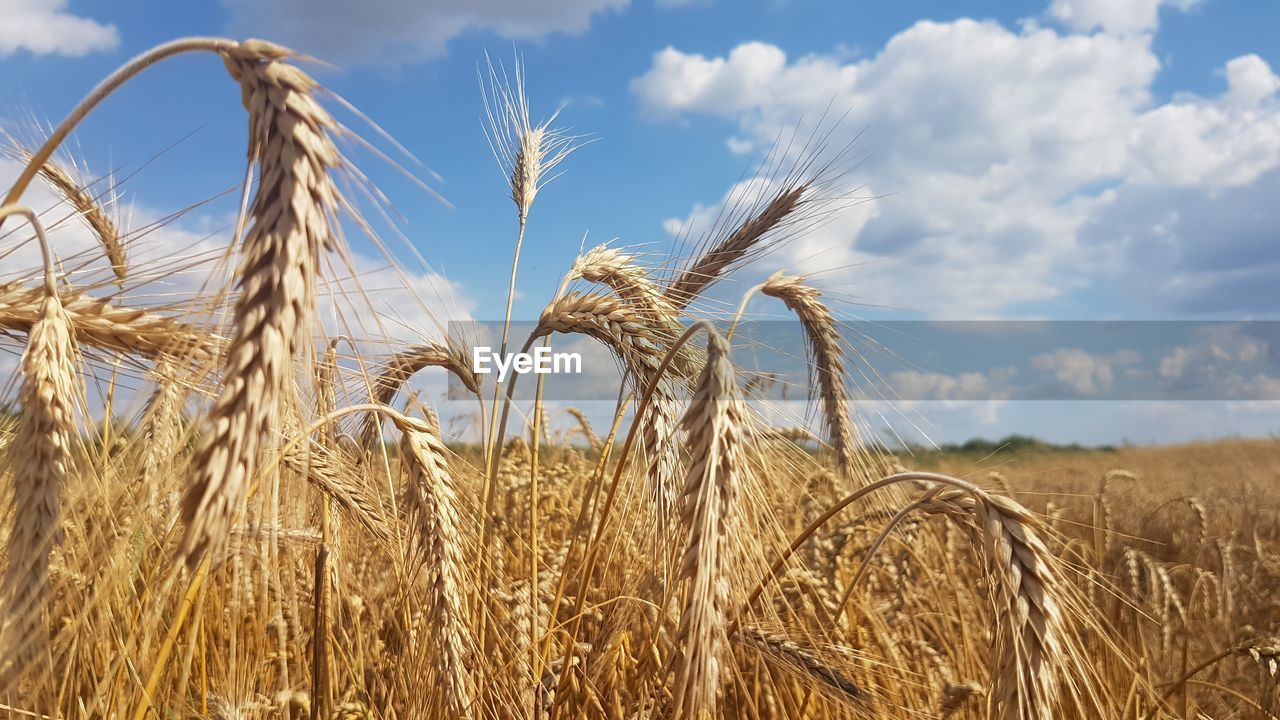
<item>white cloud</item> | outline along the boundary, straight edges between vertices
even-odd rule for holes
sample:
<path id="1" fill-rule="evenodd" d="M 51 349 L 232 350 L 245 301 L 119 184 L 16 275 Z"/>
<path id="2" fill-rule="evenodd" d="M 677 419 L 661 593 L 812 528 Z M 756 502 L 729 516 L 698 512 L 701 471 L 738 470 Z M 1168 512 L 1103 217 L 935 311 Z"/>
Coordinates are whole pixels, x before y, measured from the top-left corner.
<path id="1" fill-rule="evenodd" d="M 37 55 L 54 54 L 68 56 L 81 56 L 92 52 L 116 48 L 119 40 L 115 26 L 104 24 L 66 12 L 67 0 L 0 0 L 0 59 L 23 49 Z"/>
<path id="2" fill-rule="evenodd" d="M 359 3 L 346 0 L 222 0 L 232 13 L 231 28 L 237 34 L 265 34 L 297 49 L 336 62 L 360 62 L 365 61 L 412 62 L 444 54 L 448 41 L 468 30 L 490 31 L 508 39 L 538 39 L 554 33 L 580 33 L 588 30 L 593 14 L 626 7 L 630 0 L 549 0 L 543 3 L 520 0 L 442 0 L 428 3 L 417 0 L 367 0 Z"/>
<path id="3" fill-rule="evenodd" d="M 1161 6 L 1170 6 L 1185 11 L 1199 4 L 1202 0 L 1054 0 L 1049 10 L 1049 14 L 1072 29 L 1086 32 L 1099 28 L 1106 32 L 1121 34 L 1143 33 L 1154 31 L 1158 24 Z"/>
<path id="4" fill-rule="evenodd" d="M 1255 369 L 1261 363 L 1267 362 L 1270 357 L 1271 346 L 1267 339 L 1258 336 L 1259 327 L 1229 324 L 1206 326 L 1197 330 L 1194 343 L 1174 347 L 1161 357 L 1158 367 L 1158 375 L 1168 385 L 1181 392 L 1196 391 L 1217 398 L 1240 399 L 1276 399 L 1275 382 Z"/>
<path id="5" fill-rule="evenodd" d="M 734 151 L 770 146 L 781 128 L 800 127 L 802 135 L 828 107 L 845 116 L 832 146 L 865 129 L 860 145 L 874 154 L 854 169 L 850 179 L 887 195 L 848 219 L 836 218 L 780 259 L 795 262 L 823 243 L 834 251 L 826 267 L 855 266 L 831 281 L 856 285 L 862 298 L 951 317 L 991 317 L 1020 305 L 1054 300 L 1092 285 L 1115 248 L 1080 241 L 1081 227 L 1138 191 L 1148 192 L 1173 212 L 1175 189 L 1208 196 L 1251 184 L 1280 165 L 1280 104 L 1273 101 L 1274 74 L 1259 57 L 1245 56 L 1227 64 L 1225 93 L 1218 97 L 1182 96 L 1154 105 L 1151 88 L 1160 67 L 1148 34 L 1064 34 L 1029 23 L 1017 32 L 993 23 L 964 19 L 945 23 L 921 21 L 891 38 L 877 55 L 853 61 L 831 54 L 789 58 L 779 47 L 757 42 L 742 44 L 721 58 L 667 48 L 656 53 L 651 68 L 630 85 L 646 114 L 658 118 L 697 114 L 728 118 L 737 124 L 728 145 Z"/>
<path id="6" fill-rule="evenodd" d="M 1227 61 L 1224 71 L 1228 85 L 1226 99 L 1233 104 L 1246 107 L 1255 107 L 1273 98 L 1280 87 L 1280 79 L 1272 70 L 1267 62 L 1257 55 L 1252 53 Z"/>
<path id="7" fill-rule="evenodd" d="M 989 373 L 969 372 L 953 375 L 935 372 L 913 371 L 901 371 L 890 374 L 888 383 L 897 396 L 912 401 L 932 401 L 936 400 L 951 401 L 1000 400 L 1010 398 L 1012 391 L 1010 383 L 1016 375 L 1016 368 L 996 368 Z"/>
<path id="8" fill-rule="evenodd" d="M 1108 393 L 1114 385 L 1115 375 L 1113 366 L 1133 364 L 1140 359 L 1136 351 L 1124 350 L 1108 355 L 1095 355 L 1078 348 L 1061 348 L 1050 352 L 1034 356 L 1031 361 L 1035 368 L 1051 373 L 1060 385 L 1080 396 L 1096 396 Z"/>

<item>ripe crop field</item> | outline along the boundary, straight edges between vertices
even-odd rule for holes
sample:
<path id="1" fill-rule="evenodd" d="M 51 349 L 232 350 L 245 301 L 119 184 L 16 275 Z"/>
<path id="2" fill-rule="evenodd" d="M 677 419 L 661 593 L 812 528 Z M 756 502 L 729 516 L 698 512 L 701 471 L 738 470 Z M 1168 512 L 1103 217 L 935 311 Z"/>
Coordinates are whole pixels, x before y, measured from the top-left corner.
<path id="1" fill-rule="evenodd" d="M 362 142 L 329 112 L 337 106 L 290 51 L 267 42 L 194 39 L 163 45 L 113 76 L 42 143 L 9 148 L 28 167 L 0 207 L 0 344 L 17 359 L 3 389 L 0 560 L 0 714 L 14 718 L 1029 718 L 1270 718 L 1277 710 L 1280 441 L 1257 440 L 1157 448 L 892 454 L 865 434 L 853 385 L 857 354 L 840 331 L 842 311 L 805 278 L 777 273 L 751 289 L 804 326 L 816 439 L 766 423 L 753 383 L 734 363 L 733 305 L 709 300 L 713 286 L 815 224 L 841 198 L 834 179 L 849 171 L 847 149 L 827 147 L 823 134 L 781 143 L 764 162 L 772 181 L 724 212 L 711 230 L 665 258 L 604 245 L 567 258 L 559 293 L 528 311 L 539 318 L 531 336 L 503 338 L 501 350 L 529 349 L 551 335 L 580 335 L 607 348 L 622 371 L 612 424 L 539 402 L 517 407 L 475 373 L 472 350 L 455 337 L 397 346 L 367 323 L 347 269 L 348 237 L 368 228 L 351 187 L 365 187 L 343 151 Z M 146 67 L 182 52 L 224 63 L 247 109 L 249 182 L 240 219 L 211 252 L 133 268 L 130 233 L 120 230 L 96 190 L 51 152 L 122 83 L 146 82 Z M 489 131 L 513 201 L 512 266 L 477 255 L 514 284 L 525 230 L 548 183 L 570 164 L 579 139 L 530 118 L 520 82 L 490 71 L 485 83 Z M 411 390 L 418 373 L 448 374 L 472 395 L 475 437 L 450 437 L 432 404 Z M 60 256 L 57 227 L 84 222 L 97 240 L 90 249 Z M 210 281 L 201 291 L 154 293 L 155 285 L 200 265 Z M 63 201 L 51 212 L 23 204 L 39 183 Z M 340 294 L 336 325 L 316 307 Z"/>

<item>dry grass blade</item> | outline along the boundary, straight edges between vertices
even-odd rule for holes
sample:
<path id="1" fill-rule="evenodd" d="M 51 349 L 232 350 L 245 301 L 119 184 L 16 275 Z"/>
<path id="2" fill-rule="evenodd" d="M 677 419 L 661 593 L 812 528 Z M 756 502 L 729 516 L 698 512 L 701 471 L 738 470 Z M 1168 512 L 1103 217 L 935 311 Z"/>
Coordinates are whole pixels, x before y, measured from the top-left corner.
<path id="1" fill-rule="evenodd" d="M 742 434 L 747 421 L 745 410 L 736 394 L 734 372 L 726 342 L 713 330 L 709 331 L 707 358 L 694 398 L 681 423 L 692 455 L 681 498 L 681 527 L 687 538 L 677 577 L 683 585 L 683 604 L 675 644 L 672 718 L 715 718 L 721 670 L 727 643 L 728 615 L 733 612 L 729 572 L 732 525 L 741 461 Z"/>
<path id="2" fill-rule="evenodd" d="M 297 68 L 280 61 L 291 54 L 278 46 L 253 40 L 222 52 L 231 76 L 240 83 L 249 119 L 249 160 L 258 166 L 258 186 L 249 213 L 250 225 L 244 237 L 233 336 L 228 347 L 222 389 L 208 417 L 195 458 L 195 477 L 183 500 L 182 517 L 187 526 L 181 550 L 191 566 L 211 543 L 222 543 L 245 494 L 263 442 L 271 434 L 281 398 L 291 379 L 291 359 L 300 345 L 298 336 L 309 329 L 314 303 L 315 278 L 321 253 L 335 245 L 333 221 L 340 200 L 330 172 L 341 164 L 341 157 L 328 135 L 336 123 L 314 98 L 317 83 Z"/>

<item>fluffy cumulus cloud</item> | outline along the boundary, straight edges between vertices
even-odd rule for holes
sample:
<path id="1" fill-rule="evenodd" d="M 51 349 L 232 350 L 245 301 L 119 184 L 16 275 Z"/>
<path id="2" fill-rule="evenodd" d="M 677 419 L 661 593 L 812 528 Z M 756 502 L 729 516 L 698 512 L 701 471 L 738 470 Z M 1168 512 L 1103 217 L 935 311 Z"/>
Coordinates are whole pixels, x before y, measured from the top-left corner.
<path id="1" fill-rule="evenodd" d="M 119 42 L 115 26 L 101 23 L 67 12 L 67 0 L 0 0 L 0 58 L 24 50 L 37 55 L 54 54 L 68 56 L 81 56 L 92 52 L 113 49 Z"/>
<path id="2" fill-rule="evenodd" d="M 1162 64 L 1150 45 L 1158 3 L 1099 3 L 1078 1 L 1055 3 L 1051 12 L 1081 29 L 1101 27 L 1102 32 L 1072 33 L 1027 23 L 1016 31 L 990 21 L 919 22 L 896 35 L 875 55 L 852 61 L 836 52 L 791 58 L 777 46 L 752 41 L 715 58 L 670 47 L 655 53 L 650 69 L 631 83 L 644 113 L 656 119 L 702 114 L 730 119 L 737 126 L 728 141 L 733 152 L 766 149 L 783 127 L 809 127 L 830 107 L 846 115 L 836 133 L 866 131 L 859 143 L 874 153 L 851 172 L 849 182 L 886 196 L 838 213 L 784 258 L 802 270 L 819 246 L 832 250 L 821 267 L 852 266 L 832 283 L 856 286 L 860 297 L 952 317 L 994 316 L 1031 303 L 1051 301 L 1106 281 L 1097 268 L 1150 248 L 1155 225 L 1145 221 L 1165 212 L 1165 241 L 1178 223 L 1196 224 L 1229 212 L 1223 204 L 1258 201 L 1248 195 L 1280 165 L 1280 78 L 1255 54 L 1233 59 L 1222 70 L 1224 89 L 1211 97 L 1182 95 L 1157 103 L 1150 88 Z M 1182 233 L 1166 253 L 1168 265 L 1182 275 L 1183 289 L 1216 285 L 1185 257 L 1206 254 L 1223 236 Z M 1097 239 L 1118 221 L 1133 220 L 1132 243 L 1122 248 Z M 1189 197 L 1203 201 L 1194 219 L 1178 213 Z M 1209 312 L 1213 309 L 1190 302 L 1156 311 Z M 1170 288 L 1167 297 L 1205 295 Z M 678 227 L 709 211 L 698 207 Z"/>
<path id="3" fill-rule="evenodd" d="M 911 370 L 896 372 L 889 375 L 888 384 L 896 396 L 906 400 L 956 400 L 963 401 L 1008 399 L 1012 392 L 1010 384 L 1018 372 L 1015 367 L 996 368 L 989 373 L 967 372 L 954 375 L 942 373 Z"/>
<path id="4" fill-rule="evenodd" d="M 1202 0 L 1054 0 L 1048 12 L 1052 17 L 1073 29 L 1085 32 L 1100 28 L 1104 31 L 1119 34 L 1152 32 L 1157 27 L 1159 13 L 1162 7 L 1169 6 L 1185 11 L 1199 4 Z"/>
<path id="5" fill-rule="evenodd" d="M 450 39 L 468 30 L 490 31 L 510 39 L 535 39 L 555 33 L 579 33 L 588 30 L 593 14 L 625 7 L 630 0 L 548 0 L 540 3 L 523 0 L 444 0 L 428 2 L 417 0 L 368 0 L 359 3 L 346 0 L 222 0 L 232 13 L 232 30 L 238 34 L 265 34 L 299 49 L 336 62 L 386 61 L 409 62 L 441 55 Z"/>
<path id="6" fill-rule="evenodd" d="M 1110 391 L 1115 381 L 1115 366 L 1132 364 L 1141 359 L 1136 352 L 1127 350 L 1108 355 L 1093 354 L 1078 348 L 1061 348 L 1050 352 L 1037 355 L 1031 359 L 1032 367 L 1050 373 L 1063 388 L 1078 396 L 1085 397 L 1103 395 Z"/>

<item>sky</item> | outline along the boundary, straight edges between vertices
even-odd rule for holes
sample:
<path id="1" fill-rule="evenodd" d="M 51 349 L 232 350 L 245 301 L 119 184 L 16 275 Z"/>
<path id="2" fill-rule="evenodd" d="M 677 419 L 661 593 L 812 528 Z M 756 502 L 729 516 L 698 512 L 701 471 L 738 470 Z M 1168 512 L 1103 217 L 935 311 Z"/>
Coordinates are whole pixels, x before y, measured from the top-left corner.
<path id="1" fill-rule="evenodd" d="M 719 293 L 729 303 L 760 276 L 778 268 L 806 274 L 849 320 L 1184 320 L 1220 322 L 1279 320 L 1280 109 L 1280 4 L 1263 0 L 1038 0 L 1034 2 L 852 2 L 684 0 L 446 0 L 233 0 L 175 3 L 0 0 L 0 125 L 19 128 L 57 120 L 110 69 L 159 42 L 188 34 L 271 38 L 323 61 L 310 72 L 413 153 L 401 162 L 449 202 L 439 202 L 378 157 L 353 147 L 352 157 L 394 205 L 405 240 L 387 242 L 413 269 L 414 286 L 433 297 L 434 318 L 501 318 L 514 231 L 514 208 L 485 136 L 478 70 L 489 56 L 509 68 L 522 56 L 533 114 L 588 140 L 538 198 L 523 247 L 517 316 L 535 318 L 581 247 L 613 241 L 661 257 L 681 231 L 697 234 L 742 181 L 750 182 L 774 139 L 821 125 L 837 146 L 853 143 L 839 191 L 854 200 Z M 108 100 L 77 133 L 73 152 L 92 175 L 141 167 L 121 189 L 135 220 L 160 217 L 234 186 L 243 174 L 244 121 L 236 90 L 215 58 L 191 56 L 159 64 Z M 1162 441 L 1280 431 L 1275 403 L 1105 402 L 1061 404 L 1001 399 L 957 400 L 947 367 L 921 367 L 940 392 L 922 422 L 936 440 L 1024 431 L 1067 442 Z M 214 202 L 149 238 L 152 257 L 225 228 L 234 209 Z M 1063 346 L 1056 360 L 1084 372 L 1123 378 L 1127 357 Z M 336 108 L 341 120 L 385 149 L 388 145 L 362 117 Z M 406 327 L 421 321 L 391 298 L 383 303 Z M 358 246 L 368 273 L 383 272 L 372 249 Z M 1268 368 L 1249 366 L 1247 379 L 1269 387 Z M 1216 358 L 1209 340 L 1190 357 Z M 752 312 L 777 312 L 756 300 Z M 1278 353 L 1264 338 L 1263 358 Z M 0 180 L 15 171 L 0 162 Z"/>

